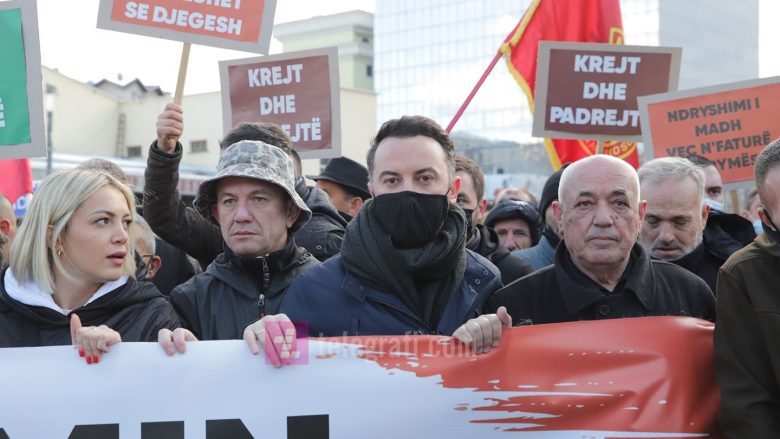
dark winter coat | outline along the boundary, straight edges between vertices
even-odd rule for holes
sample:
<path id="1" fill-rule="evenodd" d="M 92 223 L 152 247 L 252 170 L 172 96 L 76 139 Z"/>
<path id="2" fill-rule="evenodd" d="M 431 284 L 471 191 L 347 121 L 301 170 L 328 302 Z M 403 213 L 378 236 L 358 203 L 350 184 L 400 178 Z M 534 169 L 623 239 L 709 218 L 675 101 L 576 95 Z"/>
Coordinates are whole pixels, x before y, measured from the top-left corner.
<path id="1" fill-rule="evenodd" d="M 291 239 L 284 249 L 271 253 L 267 257 L 245 258 L 234 255 L 228 248 L 211 263 L 204 272 L 195 276 L 187 282 L 174 289 L 170 296 L 170 300 L 180 317 L 182 326 L 190 330 L 201 340 L 214 340 L 241 339 L 245 327 L 267 314 L 277 314 L 282 298 L 293 280 L 302 273 L 320 263 Z"/>
<path id="2" fill-rule="evenodd" d="M 659 316 L 690 316 L 715 321 L 715 306 L 714 295 L 704 281 L 691 273 L 671 263 L 651 260 L 641 245 L 635 244 L 631 252 L 629 262 L 614 291 L 608 291 L 578 269 L 571 259 L 564 240 L 556 248 L 556 258 L 554 264 L 506 286 L 488 299 L 487 311 L 493 311 L 505 305 L 515 324 L 528 323 L 540 324 L 628 317 Z"/>
<path id="3" fill-rule="evenodd" d="M 133 277 L 129 278 L 126 284 L 87 304 L 65 315 L 49 308 L 24 304 L 10 297 L 6 290 L 4 280 L 8 269 L 4 269 L 0 275 L 0 347 L 26 347 L 64 345 L 71 345 L 70 320 L 72 314 L 77 314 L 83 326 L 96 326 L 105 325 L 119 333 L 124 342 L 142 341 L 146 342 L 157 341 L 159 329 L 174 329 L 180 326 L 178 319 L 171 305 L 149 281 L 137 282 Z"/>
<path id="4" fill-rule="evenodd" d="M 503 246 L 499 243 L 498 234 L 493 229 L 481 224 L 475 226 L 475 231 L 474 235 L 467 245 L 467 248 L 486 258 L 498 268 L 501 274 L 502 283 L 506 285 L 534 271 L 529 264 L 519 258 L 514 256 Z"/>
<path id="5" fill-rule="evenodd" d="M 291 320 L 307 323 L 310 336 L 433 334 L 451 335 L 458 327 L 469 319 L 481 315 L 485 298 L 501 286 L 500 274 L 494 265 L 481 256 L 467 250 L 466 270 L 459 288 L 452 293 L 436 328 L 429 328 L 408 305 L 404 303 L 398 295 L 367 286 L 354 275 L 347 272 L 340 256 L 335 257 L 301 275 L 290 287 L 282 303 L 281 311 L 289 316 Z"/>

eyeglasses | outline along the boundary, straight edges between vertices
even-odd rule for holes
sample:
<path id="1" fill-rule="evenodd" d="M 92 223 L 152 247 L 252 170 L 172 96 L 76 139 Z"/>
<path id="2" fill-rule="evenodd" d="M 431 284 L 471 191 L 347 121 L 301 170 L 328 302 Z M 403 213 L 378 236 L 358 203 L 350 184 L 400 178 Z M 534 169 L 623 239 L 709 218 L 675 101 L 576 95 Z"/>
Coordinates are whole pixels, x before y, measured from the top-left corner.
<path id="1" fill-rule="evenodd" d="M 155 255 L 151 254 L 146 254 L 144 255 L 139 255 L 139 257 L 144 264 L 148 266 L 149 265 L 151 260 Z M 149 260 L 143 259 L 146 258 L 147 258 L 148 256 Z"/>

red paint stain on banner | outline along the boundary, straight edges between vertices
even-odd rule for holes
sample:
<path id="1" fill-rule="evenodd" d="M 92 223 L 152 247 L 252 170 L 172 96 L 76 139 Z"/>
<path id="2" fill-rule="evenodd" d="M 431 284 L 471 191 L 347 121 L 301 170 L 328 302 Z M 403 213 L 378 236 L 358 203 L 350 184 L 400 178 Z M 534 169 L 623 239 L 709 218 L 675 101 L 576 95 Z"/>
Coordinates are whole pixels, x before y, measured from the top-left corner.
<path id="1" fill-rule="evenodd" d="M 337 341 L 363 345 L 361 357 L 375 362 L 385 369 L 410 372 L 419 377 L 441 376 L 442 387 L 491 392 L 484 405 L 476 407 L 460 404 L 453 409 L 481 415 L 470 422 L 492 424 L 506 431 L 545 431 L 570 430 L 619 431 L 694 434 L 722 437 L 717 427 L 719 395 L 714 377 L 712 339 L 714 324 L 697 319 L 673 317 L 652 317 L 518 327 L 504 332 L 500 347 L 485 355 L 475 355 L 458 342 L 446 337 L 360 337 Z M 507 398 L 494 398 L 496 392 L 507 393 Z M 496 415 L 485 419 L 485 413 Z"/>

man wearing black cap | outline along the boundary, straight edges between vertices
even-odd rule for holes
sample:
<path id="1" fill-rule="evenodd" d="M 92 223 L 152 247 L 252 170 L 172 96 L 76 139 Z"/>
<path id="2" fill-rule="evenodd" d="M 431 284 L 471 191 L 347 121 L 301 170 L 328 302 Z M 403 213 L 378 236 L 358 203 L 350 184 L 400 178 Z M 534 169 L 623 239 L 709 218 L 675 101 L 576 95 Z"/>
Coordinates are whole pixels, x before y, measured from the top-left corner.
<path id="1" fill-rule="evenodd" d="M 508 199 L 504 199 L 498 202 L 485 219 L 485 225 L 495 230 L 498 234 L 500 244 L 511 251 L 528 248 L 537 244 L 539 240 L 539 213 L 535 206 L 528 202 Z"/>
<path id="2" fill-rule="evenodd" d="M 316 181 L 316 186 L 328 194 L 331 202 L 346 221 L 350 221 L 355 216 L 362 206 L 365 200 L 371 198 L 368 188 L 368 172 L 366 168 L 357 162 L 345 157 L 338 157 L 330 160 L 321 174 L 317 176 L 306 176 L 310 179 Z"/>
<path id="3" fill-rule="evenodd" d="M 515 251 L 511 254 L 527 262 L 535 271 L 554 263 L 555 249 L 560 241 L 560 235 L 557 224 L 554 218 L 552 203 L 558 200 L 558 191 L 561 175 L 566 166 L 562 168 L 550 175 L 544 185 L 540 202 L 540 207 L 542 227 L 541 237 L 538 243 L 534 246 L 526 249 Z"/>

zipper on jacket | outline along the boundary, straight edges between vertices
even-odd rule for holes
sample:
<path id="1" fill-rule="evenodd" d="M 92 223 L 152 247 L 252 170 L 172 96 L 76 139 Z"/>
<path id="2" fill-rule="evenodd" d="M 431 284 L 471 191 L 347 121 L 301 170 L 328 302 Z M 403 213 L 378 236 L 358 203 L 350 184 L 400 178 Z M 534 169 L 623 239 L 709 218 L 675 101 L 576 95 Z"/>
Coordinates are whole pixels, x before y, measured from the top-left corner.
<path id="1" fill-rule="evenodd" d="M 262 289 L 259 293 L 258 303 L 259 317 L 261 319 L 266 315 L 265 310 L 265 296 L 264 291 L 268 290 L 270 283 L 270 272 L 267 261 L 267 257 L 260 257 L 262 264 Z"/>

